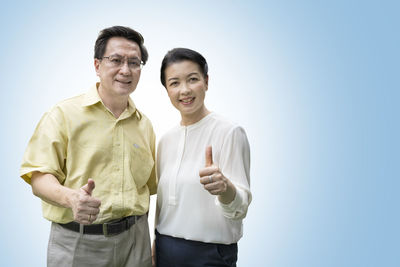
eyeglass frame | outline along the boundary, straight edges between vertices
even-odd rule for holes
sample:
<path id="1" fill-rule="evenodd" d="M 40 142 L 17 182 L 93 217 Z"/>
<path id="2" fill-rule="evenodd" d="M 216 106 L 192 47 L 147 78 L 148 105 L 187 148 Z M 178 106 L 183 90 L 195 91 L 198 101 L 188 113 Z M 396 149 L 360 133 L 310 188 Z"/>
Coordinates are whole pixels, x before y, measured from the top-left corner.
<path id="1" fill-rule="evenodd" d="M 121 61 L 118 66 L 114 66 L 112 67 L 119 68 L 120 68 L 125 65 L 125 61 L 126 62 L 128 63 L 128 68 L 134 70 L 138 70 L 138 69 L 142 70 L 145 63 L 143 61 L 136 57 L 134 58 L 123 57 L 118 55 L 113 55 L 109 56 L 102 56 L 104 57 L 100 58 L 101 62 L 105 57 L 107 59 L 109 63 L 113 64 L 110 58 L 117 57 L 115 58 L 121 59 Z M 139 66 L 138 68 L 133 68 L 129 67 L 129 63 L 129 59 L 138 59 L 140 61 Z"/>

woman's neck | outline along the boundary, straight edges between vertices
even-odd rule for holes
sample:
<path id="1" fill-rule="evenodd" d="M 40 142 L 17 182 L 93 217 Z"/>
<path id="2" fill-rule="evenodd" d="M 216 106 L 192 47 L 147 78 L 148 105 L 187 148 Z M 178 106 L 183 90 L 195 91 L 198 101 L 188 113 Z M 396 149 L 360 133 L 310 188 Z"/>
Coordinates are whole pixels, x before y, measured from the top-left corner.
<path id="1" fill-rule="evenodd" d="M 181 124 L 183 126 L 188 126 L 196 123 L 211 113 L 206 107 L 204 107 L 201 112 L 195 113 L 197 114 L 192 114 L 185 116 L 181 114 L 182 115 Z"/>

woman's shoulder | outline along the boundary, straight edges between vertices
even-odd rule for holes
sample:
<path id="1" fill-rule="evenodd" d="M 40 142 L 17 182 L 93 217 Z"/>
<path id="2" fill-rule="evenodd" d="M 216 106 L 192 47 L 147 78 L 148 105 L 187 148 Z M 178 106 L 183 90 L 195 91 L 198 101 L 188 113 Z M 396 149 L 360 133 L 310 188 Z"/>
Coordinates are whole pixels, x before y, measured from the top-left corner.
<path id="1" fill-rule="evenodd" d="M 210 114 L 210 122 L 218 129 L 222 131 L 230 132 L 239 130 L 240 131 L 244 131 L 243 127 L 236 122 L 224 116 L 213 112 L 213 113 Z"/>

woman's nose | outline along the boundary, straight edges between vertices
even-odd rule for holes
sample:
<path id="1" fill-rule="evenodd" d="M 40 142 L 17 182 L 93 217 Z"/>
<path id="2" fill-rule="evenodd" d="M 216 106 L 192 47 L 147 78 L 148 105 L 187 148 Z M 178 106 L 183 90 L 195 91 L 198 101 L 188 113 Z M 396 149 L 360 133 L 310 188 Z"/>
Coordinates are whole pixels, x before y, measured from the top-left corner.
<path id="1" fill-rule="evenodd" d="M 181 93 L 184 94 L 190 93 L 190 91 L 191 91 L 189 87 L 186 83 L 182 83 L 181 89 Z"/>

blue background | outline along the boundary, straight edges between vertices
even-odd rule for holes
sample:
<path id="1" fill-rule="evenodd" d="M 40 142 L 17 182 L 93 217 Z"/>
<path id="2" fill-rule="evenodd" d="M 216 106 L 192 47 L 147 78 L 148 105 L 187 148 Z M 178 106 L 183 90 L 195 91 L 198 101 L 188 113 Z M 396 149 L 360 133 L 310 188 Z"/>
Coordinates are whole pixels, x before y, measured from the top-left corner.
<path id="1" fill-rule="evenodd" d="M 97 80 L 93 65 L 93 46 L 99 30 L 114 25 L 127 25 L 143 33 L 151 57 L 142 72 L 141 81 L 132 96 L 138 107 L 152 120 L 158 138 L 168 129 L 179 121 L 179 114 L 172 106 L 159 80 L 160 63 L 165 53 L 173 47 L 188 47 L 199 51 L 207 58 L 210 68 L 210 79 L 206 102 L 208 108 L 234 120 L 246 128 L 253 156 L 251 173 L 253 200 L 244 223 L 244 235 L 239 244 L 239 266 L 352 266 L 400 266 L 399 165 L 399 148 L 400 6 L 397 1 L 263 1 L 217 0 L 213 1 L 148 1 L 1 1 L 0 83 L 2 128 L 0 135 L 2 182 L 0 236 L 0 266 L 45 266 L 47 245 L 50 223 L 42 218 L 40 200 L 32 195 L 30 188 L 19 176 L 19 166 L 27 143 L 42 114 L 60 100 L 83 92 Z"/>

